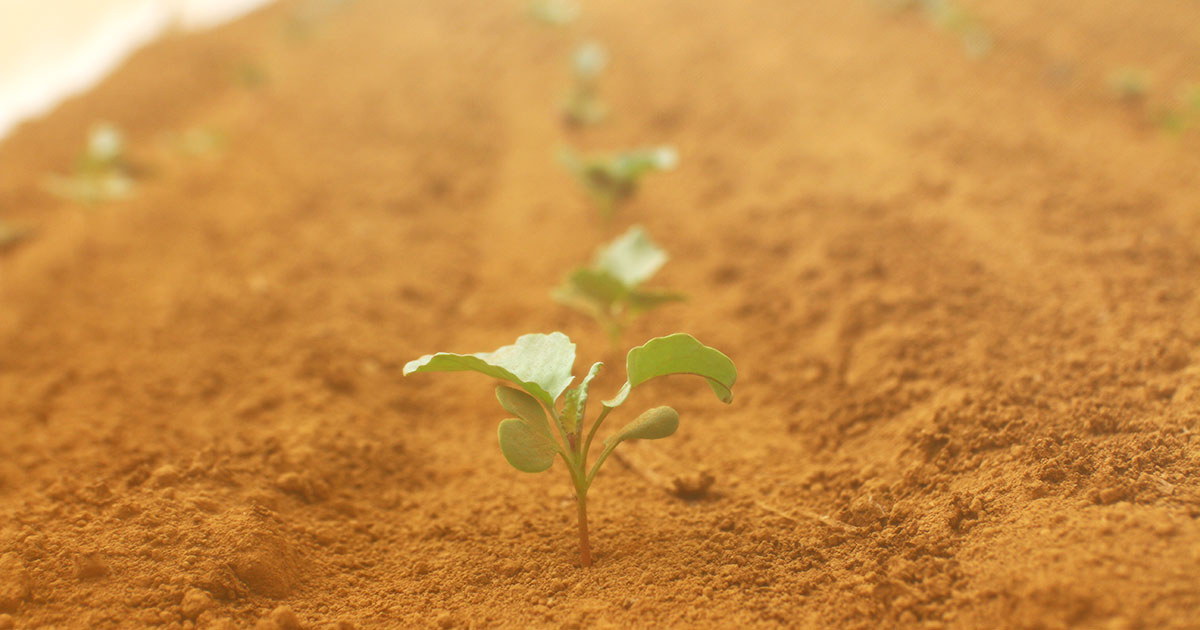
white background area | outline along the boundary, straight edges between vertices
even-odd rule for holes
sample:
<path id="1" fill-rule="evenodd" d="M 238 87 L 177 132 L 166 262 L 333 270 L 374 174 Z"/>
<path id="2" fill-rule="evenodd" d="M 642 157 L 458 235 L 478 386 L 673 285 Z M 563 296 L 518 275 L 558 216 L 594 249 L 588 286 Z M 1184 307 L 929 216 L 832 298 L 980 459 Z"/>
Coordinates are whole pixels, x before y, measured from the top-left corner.
<path id="1" fill-rule="evenodd" d="M 65 98 L 88 89 L 119 65 L 130 53 L 170 29 L 200 29 L 220 24 L 266 4 L 272 0 L 0 0 L 0 139 L 21 121 L 44 114 Z"/>

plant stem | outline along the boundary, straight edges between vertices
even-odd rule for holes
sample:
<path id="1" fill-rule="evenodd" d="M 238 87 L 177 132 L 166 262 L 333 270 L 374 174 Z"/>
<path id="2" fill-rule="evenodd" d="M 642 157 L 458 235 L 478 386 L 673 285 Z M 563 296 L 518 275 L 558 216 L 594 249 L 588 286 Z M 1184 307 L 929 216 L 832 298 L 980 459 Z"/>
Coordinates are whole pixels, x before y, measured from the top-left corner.
<path id="1" fill-rule="evenodd" d="M 580 493 L 577 488 L 578 527 L 579 531 L 581 566 L 586 568 L 592 566 L 590 547 L 588 532 L 586 504 L 586 491 Z"/>

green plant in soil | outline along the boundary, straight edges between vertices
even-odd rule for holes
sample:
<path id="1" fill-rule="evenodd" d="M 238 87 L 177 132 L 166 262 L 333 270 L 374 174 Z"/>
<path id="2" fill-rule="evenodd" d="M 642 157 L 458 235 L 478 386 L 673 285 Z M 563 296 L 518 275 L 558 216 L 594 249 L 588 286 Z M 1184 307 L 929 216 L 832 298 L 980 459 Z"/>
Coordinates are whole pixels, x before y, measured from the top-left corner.
<path id="1" fill-rule="evenodd" d="M 1180 90 L 1176 105 L 1162 108 L 1157 114 L 1157 123 L 1160 128 L 1169 133 L 1179 135 L 1200 124 L 1200 84 L 1187 86 Z"/>
<path id="2" fill-rule="evenodd" d="M 649 173 L 672 170 L 678 164 L 678 154 L 672 147 L 662 146 L 607 154 L 584 156 L 565 148 L 560 154 L 560 161 L 583 187 L 588 195 L 596 204 L 605 218 L 610 219 L 615 213 L 617 207 L 635 195 L 643 178 Z"/>
<path id="3" fill-rule="evenodd" d="M 563 105 L 564 118 L 570 125 L 583 126 L 599 123 L 607 116 L 608 110 L 599 97 L 599 79 L 608 63 L 608 55 L 604 47 L 595 42 L 587 42 L 577 47 L 572 56 L 571 62 L 573 83 L 571 91 Z"/>
<path id="4" fill-rule="evenodd" d="M 1136 68 L 1122 68 L 1113 72 L 1109 77 L 1109 87 L 1115 97 L 1120 100 L 1129 103 L 1138 102 L 1144 100 L 1149 91 L 1150 81 L 1147 73 L 1143 70 Z"/>
<path id="5" fill-rule="evenodd" d="M 590 265 L 573 269 L 552 295 L 555 299 L 592 317 L 604 328 L 614 346 L 618 344 L 621 336 L 633 318 L 664 304 L 685 299 L 682 293 L 642 288 L 642 284 L 651 278 L 669 260 L 666 252 L 657 246 L 640 226 L 634 226 L 623 235 L 599 249 Z"/>
<path id="6" fill-rule="evenodd" d="M 25 239 L 31 234 L 31 230 L 12 225 L 0 220 L 0 254 L 15 246 Z"/>
<path id="7" fill-rule="evenodd" d="M 576 497 L 580 560 L 583 567 L 592 566 L 587 517 L 587 494 L 601 466 L 621 442 L 632 439 L 660 439 L 674 434 L 680 418 L 674 409 L 664 406 L 652 407 L 603 440 L 601 452 L 594 462 L 589 462 L 589 451 L 597 432 L 608 415 L 625 402 L 633 389 L 655 378 L 675 374 L 689 374 L 704 377 L 721 402 L 730 403 L 737 370 L 730 359 L 717 350 L 704 345 L 690 335 L 679 333 L 653 339 L 629 351 L 626 361 L 627 380 L 612 398 L 601 402 L 601 410 L 589 424 L 586 415 L 590 384 L 604 364 L 595 362 L 581 382 L 572 388 L 575 346 L 563 332 L 521 335 L 515 343 L 492 352 L 469 354 L 436 353 L 410 362 L 402 370 L 406 376 L 415 372 L 475 371 L 512 384 L 497 386 L 496 395 L 503 409 L 514 416 L 500 422 L 497 432 L 502 456 L 516 469 L 535 474 L 549 469 L 559 456 L 567 468 Z"/>
<path id="8" fill-rule="evenodd" d="M 94 126 L 89 132 L 85 149 L 77 159 L 71 176 L 52 175 L 45 184 L 48 191 L 61 197 L 87 203 L 118 199 L 129 196 L 133 188 L 132 168 L 125 156 L 125 143 L 123 135 L 117 127 L 109 123 L 101 123 Z"/>
<path id="9" fill-rule="evenodd" d="M 931 24 L 938 28 L 958 36 L 968 56 L 975 58 L 984 57 L 992 49 L 992 36 L 977 15 L 954 0 L 875 0 L 876 4 L 888 10 L 899 12 L 911 9 L 920 9 Z"/>
<path id="10" fill-rule="evenodd" d="M 568 24 L 576 20 L 582 11 L 578 0 L 533 0 L 528 4 L 527 11 L 529 16 L 535 20 L 549 25 L 560 26 Z"/>

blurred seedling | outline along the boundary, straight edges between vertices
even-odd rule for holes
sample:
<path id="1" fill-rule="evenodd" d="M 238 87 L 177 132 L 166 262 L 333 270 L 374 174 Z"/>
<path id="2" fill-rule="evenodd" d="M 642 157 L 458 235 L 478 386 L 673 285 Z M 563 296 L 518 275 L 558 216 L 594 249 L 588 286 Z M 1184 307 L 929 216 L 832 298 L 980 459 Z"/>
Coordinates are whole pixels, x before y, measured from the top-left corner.
<path id="1" fill-rule="evenodd" d="M 614 397 L 601 403 L 601 411 L 589 426 L 585 420 L 590 384 L 604 364 L 595 362 L 578 386 L 568 389 L 574 378 L 575 344 L 563 333 L 521 335 L 514 344 L 489 353 L 463 354 L 437 353 L 409 362 L 402 371 L 406 376 L 415 372 L 476 371 L 516 386 L 500 385 L 495 392 L 502 407 L 515 417 L 501 421 L 497 430 L 500 449 L 507 462 L 521 472 L 537 473 L 550 469 L 556 457 L 561 457 L 571 478 L 576 497 L 580 560 L 584 568 L 592 564 L 587 517 L 587 494 L 602 464 L 622 441 L 633 439 L 660 439 L 674 434 L 680 418 L 675 410 L 665 405 L 649 409 L 603 441 L 602 451 L 589 467 L 588 454 L 596 433 L 611 411 L 624 403 L 633 389 L 657 377 L 675 374 L 689 374 L 704 377 L 721 402 L 730 403 L 737 370 L 729 357 L 682 332 L 653 339 L 629 351 L 626 361 L 627 380 Z"/>
<path id="2" fill-rule="evenodd" d="M 1177 105 L 1165 108 L 1159 112 L 1158 121 L 1159 127 L 1170 133 L 1178 135 L 1200 124 L 1200 83 L 1183 88 L 1179 95 Z"/>
<path id="3" fill-rule="evenodd" d="M 985 56 L 991 49 L 993 44 L 991 35 L 977 15 L 953 0 L 876 0 L 876 4 L 887 10 L 899 12 L 914 9 L 920 9 L 931 24 L 940 29 L 958 36 L 968 56 L 978 58 Z"/>
<path id="4" fill-rule="evenodd" d="M 653 276 L 668 260 L 668 255 L 652 241 L 641 226 L 634 226 L 623 235 L 598 250 L 590 266 L 576 268 L 570 272 L 562 284 L 553 294 L 555 299 L 592 317 L 604 328 L 613 346 L 617 346 L 623 333 L 634 318 L 661 305 L 686 299 L 681 293 L 641 288 L 642 284 Z"/>
<path id="5" fill-rule="evenodd" d="M 253 90 L 261 87 L 267 83 L 269 78 L 265 69 L 261 66 L 252 62 L 243 62 L 236 66 L 233 71 L 233 81 L 242 87 Z"/>
<path id="6" fill-rule="evenodd" d="M 61 197 L 85 203 L 93 203 L 124 198 L 130 195 L 133 189 L 132 166 L 125 156 L 125 143 L 123 133 L 112 123 L 101 123 L 93 126 L 88 135 L 85 150 L 77 159 L 71 176 L 51 175 L 45 185 L 48 191 Z"/>
<path id="7" fill-rule="evenodd" d="M 567 148 L 560 152 L 560 161 L 582 186 L 606 219 L 610 219 L 620 204 L 632 198 L 636 193 L 643 177 L 650 173 L 671 170 L 678 164 L 678 155 L 674 148 L 666 146 L 599 155 L 583 156 Z"/>
<path id="8" fill-rule="evenodd" d="M 570 124 L 578 126 L 592 125 L 601 122 L 608 114 L 607 106 L 599 99 L 599 80 L 608 62 L 608 54 L 603 46 L 594 42 L 583 43 L 574 51 L 571 61 L 573 84 L 570 92 L 563 105 L 564 118 Z"/>
<path id="9" fill-rule="evenodd" d="M 983 57 L 991 50 L 992 44 L 991 35 L 974 12 L 951 0 L 919 0 L 926 16 L 934 25 L 959 37 L 968 56 L 975 58 Z"/>
<path id="10" fill-rule="evenodd" d="M 217 154 L 222 150 L 226 142 L 225 136 L 217 131 L 201 127 L 191 127 L 181 131 L 168 133 L 164 139 L 166 145 L 179 154 L 190 157 L 205 157 Z"/>
<path id="11" fill-rule="evenodd" d="M 542 23 L 555 26 L 562 26 L 575 21 L 581 13 L 581 8 L 578 0 L 531 0 L 528 5 L 527 12 L 530 18 Z"/>
<path id="12" fill-rule="evenodd" d="M 0 220 L 0 253 L 5 252 L 22 242 L 32 234 L 32 230 L 25 228 L 15 226 Z"/>
<path id="13" fill-rule="evenodd" d="M 1146 72 L 1137 68 L 1123 68 L 1113 72 L 1109 78 L 1108 84 L 1113 95 L 1118 99 L 1127 103 L 1133 103 L 1143 101 L 1148 94 L 1150 81 Z"/>

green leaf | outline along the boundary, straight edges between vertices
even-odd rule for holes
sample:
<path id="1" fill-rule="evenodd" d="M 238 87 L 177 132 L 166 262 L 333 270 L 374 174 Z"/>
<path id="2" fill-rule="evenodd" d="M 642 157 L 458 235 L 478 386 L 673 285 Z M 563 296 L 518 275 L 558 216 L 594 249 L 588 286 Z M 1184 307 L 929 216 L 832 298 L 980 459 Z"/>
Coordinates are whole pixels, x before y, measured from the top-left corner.
<path id="1" fill-rule="evenodd" d="M 686 300 L 687 296 L 682 293 L 667 291 L 660 291 L 650 290 L 648 291 L 635 291 L 630 293 L 628 298 L 629 304 L 629 308 L 635 313 L 640 313 L 657 307 L 663 304 Z"/>
<path id="2" fill-rule="evenodd" d="M 584 419 L 590 383 L 596 376 L 603 363 L 597 362 L 590 368 L 589 372 L 579 385 L 568 391 L 564 399 L 564 406 L 561 418 L 568 432 L 574 432 Z"/>
<path id="3" fill-rule="evenodd" d="M 675 433 L 679 425 L 679 415 L 674 409 L 668 406 L 661 406 L 646 411 L 616 433 L 605 440 L 605 446 L 611 446 L 628 439 L 659 439 L 667 437 Z"/>
<path id="4" fill-rule="evenodd" d="M 506 460 L 515 468 L 523 472 L 535 473 L 545 471 L 551 467 L 558 449 L 555 443 L 533 428 L 524 420 L 510 418 L 502 421 L 498 428 L 498 437 L 501 450 Z"/>
<path id="5" fill-rule="evenodd" d="M 574 378 L 571 373 L 575 356 L 575 345 L 561 331 L 548 334 L 530 334 L 519 337 L 515 344 L 503 347 L 493 352 L 468 354 L 439 353 L 425 356 L 405 364 L 403 375 L 419 372 L 475 371 L 516 384 L 550 409 L 555 409 L 555 402 Z"/>
<path id="6" fill-rule="evenodd" d="M 555 297 L 561 301 L 573 304 L 579 302 L 585 303 L 591 308 L 607 311 L 612 304 L 622 299 L 627 295 L 627 291 L 619 279 L 605 271 L 589 268 L 578 268 L 572 272 L 564 283 L 557 291 Z"/>
<path id="7" fill-rule="evenodd" d="M 720 400 L 726 403 L 732 402 L 732 388 L 737 376 L 736 369 L 732 361 L 718 350 L 704 345 L 688 334 L 678 333 L 653 339 L 641 346 L 631 349 L 627 356 L 627 380 L 617 395 L 602 404 L 611 408 L 618 406 L 625 401 L 632 388 L 657 377 L 674 374 L 691 374 L 704 377 Z"/>
<path id="8" fill-rule="evenodd" d="M 531 426 L 541 430 L 549 435 L 550 428 L 545 411 L 538 401 L 525 392 L 502 385 L 496 388 L 497 399 L 505 410 L 528 422 Z"/>
<path id="9" fill-rule="evenodd" d="M 632 289 L 651 277 L 668 261 L 668 255 L 651 240 L 641 226 L 633 226 L 623 235 L 602 248 L 597 253 L 592 265 L 593 269 L 606 272 L 627 289 Z"/>

